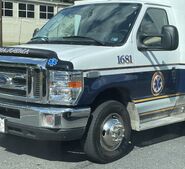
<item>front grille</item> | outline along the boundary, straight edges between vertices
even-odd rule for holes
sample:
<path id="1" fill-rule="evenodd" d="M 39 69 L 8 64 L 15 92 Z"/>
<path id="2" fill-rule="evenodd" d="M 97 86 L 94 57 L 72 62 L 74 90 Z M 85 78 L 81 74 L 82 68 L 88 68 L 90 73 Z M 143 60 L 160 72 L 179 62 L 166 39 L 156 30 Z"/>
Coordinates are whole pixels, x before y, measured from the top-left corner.
<path id="1" fill-rule="evenodd" d="M 11 65 L 11 66 L 0 65 L 0 97 L 3 98 L 9 98 L 15 100 L 20 100 L 24 101 L 37 102 L 41 101 L 43 94 L 43 83 L 42 76 L 43 78 L 43 73 L 40 69 L 32 67 L 20 67 Z"/>
<path id="2" fill-rule="evenodd" d="M 40 97 L 40 94 L 41 90 L 40 92 L 41 80 L 41 75 L 39 70 L 35 70 L 34 73 L 34 79 L 35 77 L 34 82 L 34 96 L 38 98 Z"/>

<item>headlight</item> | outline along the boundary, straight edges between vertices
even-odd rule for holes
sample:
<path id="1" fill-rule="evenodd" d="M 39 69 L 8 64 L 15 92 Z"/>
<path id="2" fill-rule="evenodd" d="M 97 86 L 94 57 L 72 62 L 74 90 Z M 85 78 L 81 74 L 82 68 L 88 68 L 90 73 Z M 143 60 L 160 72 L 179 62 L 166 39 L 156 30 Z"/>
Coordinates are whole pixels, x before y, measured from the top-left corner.
<path id="1" fill-rule="evenodd" d="M 49 85 L 49 101 L 51 104 L 70 105 L 75 105 L 76 102 L 80 96 L 81 92 L 82 94 L 83 86 L 83 77 L 81 72 L 72 72 L 54 71 L 49 71 L 50 80 Z"/>

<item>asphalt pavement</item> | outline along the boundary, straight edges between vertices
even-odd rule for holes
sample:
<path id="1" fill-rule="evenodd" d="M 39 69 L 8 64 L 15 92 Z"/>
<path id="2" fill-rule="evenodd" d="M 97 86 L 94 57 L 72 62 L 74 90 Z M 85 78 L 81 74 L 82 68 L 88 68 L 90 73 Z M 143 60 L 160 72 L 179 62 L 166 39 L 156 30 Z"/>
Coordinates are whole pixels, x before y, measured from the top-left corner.
<path id="1" fill-rule="evenodd" d="M 130 145 L 130 150 L 127 155 L 120 159 L 112 163 L 106 164 L 96 164 L 89 161 L 88 160 L 81 147 L 79 141 L 65 142 L 38 141 L 7 135 L 0 135 L 0 169 L 185 169 L 185 123 L 181 123 L 158 128 L 141 132 L 134 132 L 132 136 L 133 137 L 131 147 Z"/>

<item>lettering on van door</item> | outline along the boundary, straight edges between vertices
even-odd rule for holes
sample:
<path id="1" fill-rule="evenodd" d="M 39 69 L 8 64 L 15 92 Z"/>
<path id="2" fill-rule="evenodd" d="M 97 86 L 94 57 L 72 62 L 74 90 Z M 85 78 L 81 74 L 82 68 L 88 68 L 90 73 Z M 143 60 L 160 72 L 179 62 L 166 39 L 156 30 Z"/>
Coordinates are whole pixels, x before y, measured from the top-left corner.
<path id="1" fill-rule="evenodd" d="M 118 64 L 132 64 L 133 63 L 132 56 L 133 55 L 120 55 L 122 56 L 117 56 L 118 62 Z"/>

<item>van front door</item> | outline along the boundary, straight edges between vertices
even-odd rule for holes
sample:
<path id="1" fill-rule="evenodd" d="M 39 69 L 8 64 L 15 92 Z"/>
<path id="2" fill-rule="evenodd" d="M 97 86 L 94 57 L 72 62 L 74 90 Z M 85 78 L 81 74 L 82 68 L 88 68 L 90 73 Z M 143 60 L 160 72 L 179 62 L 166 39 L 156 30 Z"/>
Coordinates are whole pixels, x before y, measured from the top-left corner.
<path id="1" fill-rule="evenodd" d="M 162 27 L 165 25 L 169 25 L 171 19 L 168 14 L 171 10 L 166 7 L 162 8 L 151 5 L 146 7 L 144 15 L 138 27 L 135 35 L 136 39 L 136 49 L 137 57 L 135 60 L 137 76 L 137 88 L 141 90 L 138 91 L 138 97 L 134 101 L 139 114 L 140 119 L 140 123 L 145 124 L 143 129 L 151 128 L 157 126 L 146 125 L 157 120 L 159 124 L 155 123 L 153 125 L 163 125 L 164 118 L 168 117 L 173 113 L 175 105 L 177 98 L 177 88 L 178 72 L 177 67 L 179 62 L 179 58 L 173 56 L 178 56 L 178 51 L 169 51 L 161 50 L 139 51 L 137 47 L 140 36 L 161 35 Z M 145 42 L 149 46 L 161 46 L 161 38 L 157 37 L 148 37 Z"/>

